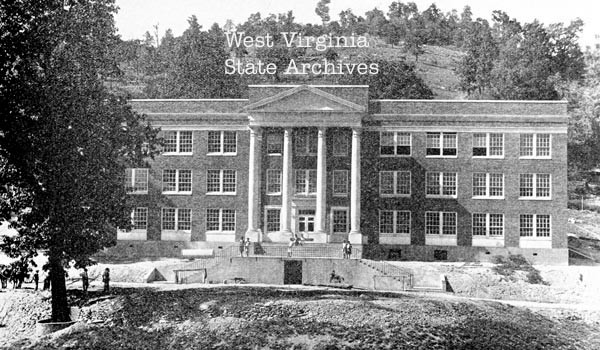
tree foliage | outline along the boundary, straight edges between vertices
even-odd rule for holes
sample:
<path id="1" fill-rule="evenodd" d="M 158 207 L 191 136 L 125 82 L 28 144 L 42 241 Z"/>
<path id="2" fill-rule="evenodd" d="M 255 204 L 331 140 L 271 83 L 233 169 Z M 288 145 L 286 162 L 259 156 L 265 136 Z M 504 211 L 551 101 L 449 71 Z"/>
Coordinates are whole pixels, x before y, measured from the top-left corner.
<path id="1" fill-rule="evenodd" d="M 128 228 L 130 208 L 122 181 L 126 166 L 139 165 L 153 152 L 155 131 L 119 97 L 109 94 L 103 82 L 107 76 L 118 74 L 114 57 L 116 39 L 113 15 L 116 10 L 113 0 L 67 2 L 59 1 L 3 2 L 0 6 L 1 46 L 10 50 L 1 50 L 0 103 L 3 107 L 0 121 L 0 215 L 18 231 L 18 236 L 3 239 L 2 249 L 11 256 L 29 256 L 39 250 L 47 251 L 52 285 L 52 319 L 60 321 L 69 319 L 63 266 L 73 260 L 80 266 L 90 264 L 89 257 L 102 248 L 115 243 L 116 227 Z"/>

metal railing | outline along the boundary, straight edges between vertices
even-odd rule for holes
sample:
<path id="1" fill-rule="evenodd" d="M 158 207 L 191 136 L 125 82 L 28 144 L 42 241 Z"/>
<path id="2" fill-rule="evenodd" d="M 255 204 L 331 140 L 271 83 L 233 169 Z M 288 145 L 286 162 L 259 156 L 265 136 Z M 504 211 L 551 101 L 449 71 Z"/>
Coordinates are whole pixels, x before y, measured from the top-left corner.
<path id="1" fill-rule="evenodd" d="M 288 253 L 288 246 L 278 245 L 274 246 L 268 245 L 260 246 L 260 252 L 256 251 L 251 256 L 285 257 L 300 258 L 343 258 L 343 252 L 340 246 L 319 246 L 308 244 L 293 246 L 290 253 Z M 362 250 L 357 248 L 353 248 L 349 258 L 352 259 L 360 259 L 362 255 Z"/>
<path id="2" fill-rule="evenodd" d="M 383 276 L 396 278 L 403 281 L 404 285 L 409 287 L 413 285 L 413 275 L 411 271 L 396 266 L 384 261 L 378 261 L 366 259 L 360 259 L 361 262 L 370 267 L 381 273 Z"/>

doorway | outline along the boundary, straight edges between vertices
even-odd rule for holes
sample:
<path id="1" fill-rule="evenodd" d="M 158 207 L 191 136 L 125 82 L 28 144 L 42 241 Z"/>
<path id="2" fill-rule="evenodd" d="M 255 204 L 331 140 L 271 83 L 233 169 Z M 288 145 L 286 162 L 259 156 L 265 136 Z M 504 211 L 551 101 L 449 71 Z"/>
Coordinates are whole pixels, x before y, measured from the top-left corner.
<path id="1" fill-rule="evenodd" d="M 302 284 L 302 260 L 284 260 L 284 284 Z"/>

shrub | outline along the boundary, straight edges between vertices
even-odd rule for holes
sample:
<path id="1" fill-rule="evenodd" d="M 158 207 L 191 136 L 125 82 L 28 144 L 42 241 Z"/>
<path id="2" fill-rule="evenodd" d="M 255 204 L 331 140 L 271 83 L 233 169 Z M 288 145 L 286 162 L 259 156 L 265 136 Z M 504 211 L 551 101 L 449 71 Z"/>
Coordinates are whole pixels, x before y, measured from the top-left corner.
<path id="1" fill-rule="evenodd" d="M 497 274 L 508 277 L 512 277 L 515 271 L 522 271 L 527 272 L 526 277 L 528 283 L 535 284 L 547 284 L 540 275 L 539 271 L 532 266 L 522 255 L 518 254 L 516 255 L 509 255 L 508 257 L 500 256 L 496 256 L 492 257 L 492 262 L 496 265 L 491 269 Z"/>

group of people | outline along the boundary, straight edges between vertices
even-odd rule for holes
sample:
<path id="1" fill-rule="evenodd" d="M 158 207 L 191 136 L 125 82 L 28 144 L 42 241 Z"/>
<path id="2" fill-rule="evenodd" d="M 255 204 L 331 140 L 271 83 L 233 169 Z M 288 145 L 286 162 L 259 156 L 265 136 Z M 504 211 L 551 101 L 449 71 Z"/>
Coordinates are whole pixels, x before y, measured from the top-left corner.
<path id="1" fill-rule="evenodd" d="M 240 240 L 239 246 L 240 256 L 244 258 L 244 254 L 247 257 L 249 257 L 250 247 L 251 243 L 250 238 L 247 238 L 245 241 L 243 236 Z"/>
<path id="2" fill-rule="evenodd" d="M 290 241 L 288 245 L 287 254 L 288 258 L 292 256 L 292 248 L 295 246 L 302 245 L 303 239 L 299 236 L 296 234 L 294 234 L 294 237 L 290 237 Z"/>
<path id="3" fill-rule="evenodd" d="M 23 263 L 20 261 L 16 261 L 8 265 L 0 265 L 0 286 L 3 288 L 8 288 L 8 282 L 12 283 L 13 289 L 17 289 L 22 288 L 23 283 L 35 283 L 35 290 L 39 289 L 38 288 L 39 278 L 39 273 L 37 269 L 33 275 L 29 274 L 32 270 L 28 264 Z"/>
<path id="4" fill-rule="evenodd" d="M 344 240 L 342 248 L 343 254 L 343 258 L 346 259 L 350 259 L 352 252 L 352 246 L 350 242 L 348 240 Z"/>

